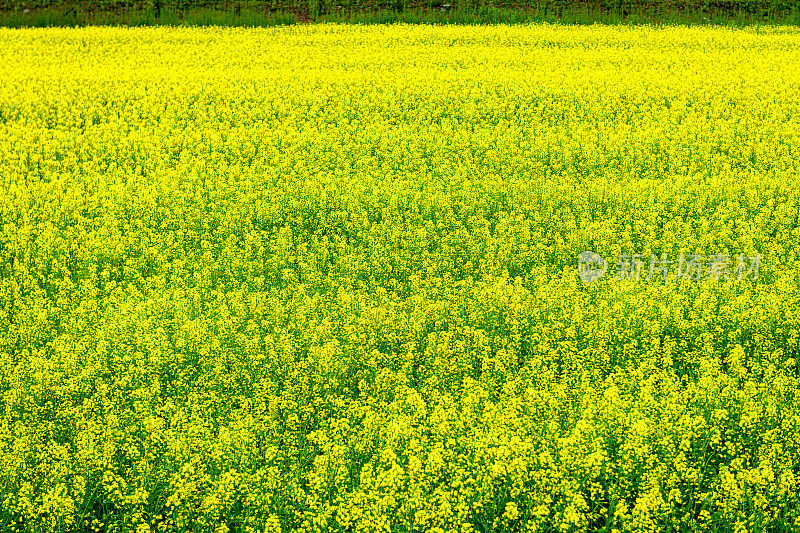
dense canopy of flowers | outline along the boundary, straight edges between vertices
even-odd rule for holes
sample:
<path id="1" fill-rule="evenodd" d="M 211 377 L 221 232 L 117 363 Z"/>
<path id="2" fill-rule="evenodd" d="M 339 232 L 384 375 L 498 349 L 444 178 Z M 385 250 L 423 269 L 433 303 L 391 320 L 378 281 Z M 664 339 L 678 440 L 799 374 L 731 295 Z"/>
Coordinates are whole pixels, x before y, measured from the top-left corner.
<path id="1" fill-rule="evenodd" d="M 504 532 L 797 531 L 800 526 L 800 376 L 797 363 L 800 332 L 800 29 L 765 29 L 521 26 L 461 27 L 321 25 L 263 29 L 119 28 L 0 30 L 0 466 L 0 530 L 16 532 L 279 531 Z M 762 254 L 759 279 L 579 280 L 576 259 L 584 249 L 601 254 Z"/>

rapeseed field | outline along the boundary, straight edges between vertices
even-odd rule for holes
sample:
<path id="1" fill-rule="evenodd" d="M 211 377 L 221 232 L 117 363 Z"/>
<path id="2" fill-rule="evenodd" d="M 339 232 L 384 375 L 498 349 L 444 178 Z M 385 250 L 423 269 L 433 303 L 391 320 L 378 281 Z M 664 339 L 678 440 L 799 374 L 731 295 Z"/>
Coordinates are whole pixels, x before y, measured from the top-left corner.
<path id="1" fill-rule="evenodd" d="M 558 532 L 800 532 L 800 255 L 800 28 L 721 28 L 528 25 L 508 26 L 298 25 L 280 28 L 0 29 L 0 530 L 11 532 Z"/>

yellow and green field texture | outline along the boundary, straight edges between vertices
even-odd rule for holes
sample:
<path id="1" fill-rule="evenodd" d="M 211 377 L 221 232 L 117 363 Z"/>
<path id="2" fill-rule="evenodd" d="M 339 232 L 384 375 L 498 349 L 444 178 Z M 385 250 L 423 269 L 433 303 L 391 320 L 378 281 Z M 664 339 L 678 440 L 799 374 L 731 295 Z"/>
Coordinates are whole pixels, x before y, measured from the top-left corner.
<path id="1" fill-rule="evenodd" d="M 268 28 L 164 28 L 0 29 L 0 531 L 7 532 L 701 532 L 800 532 L 800 29 L 787 27 L 577 26 L 550 25 L 442 26 L 321 24 Z M 644 276 L 652 256 L 760 256 L 759 276 Z M 610 263 L 607 275 L 589 283 L 579 277 L 578 256 L 592 250 Z M 613 275 L 619 254 L 640 254 L 645 261 L 639 280 Z"/>

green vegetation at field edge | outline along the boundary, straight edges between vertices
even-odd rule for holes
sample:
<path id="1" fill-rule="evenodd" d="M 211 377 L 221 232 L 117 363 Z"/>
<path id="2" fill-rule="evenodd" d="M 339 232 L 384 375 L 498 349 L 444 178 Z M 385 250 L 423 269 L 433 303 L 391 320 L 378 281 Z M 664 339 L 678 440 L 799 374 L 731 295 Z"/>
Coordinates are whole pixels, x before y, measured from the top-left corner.
<path id="1" fill-rule="evenodd" d="M 272 26 L 308 22 L 466 24 L 484 24 L 542 22 L 577 24 L 730 25 L 739 26 L 766 24 L 800 25 L 800 7 L 786 0 L 716 0 L 700 2 L 693 0 L 677 0 L 669 3 L 664 0 L 463 0 L 260 0 L 194 2 L 183 0 L 138 0 L 123 2 L 116 0 L 101 0 L 90 3 L 60 0 L 0 1 L 0 27 L 32 27 L 108 25 L 117 26 L 206 26 L 249 27 Z"/>

